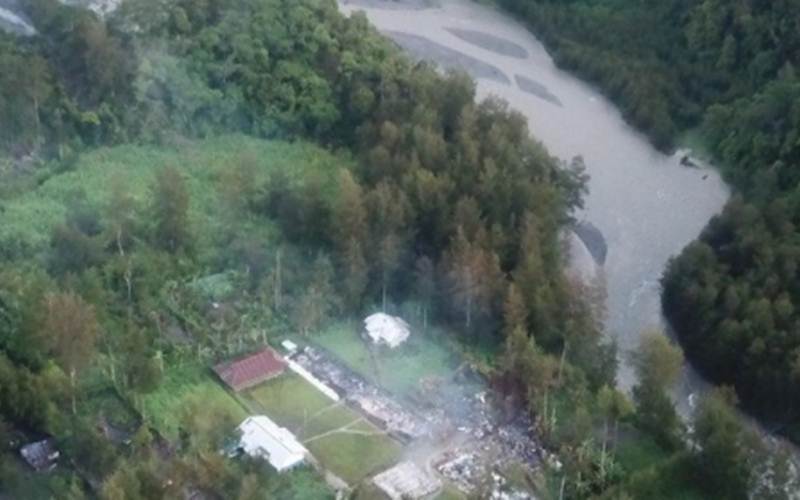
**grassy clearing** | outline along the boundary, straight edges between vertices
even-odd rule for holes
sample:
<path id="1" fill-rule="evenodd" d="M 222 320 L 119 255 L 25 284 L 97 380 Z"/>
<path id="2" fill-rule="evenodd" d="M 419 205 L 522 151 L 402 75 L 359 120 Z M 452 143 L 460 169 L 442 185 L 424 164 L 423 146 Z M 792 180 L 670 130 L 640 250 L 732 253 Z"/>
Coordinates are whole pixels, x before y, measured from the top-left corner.
<path id="1" fill-rule="evenodd" d="M 24 249 L 28 255 L 39 254 L 47 248 L 52 228 L 63 221 L 68 208 L 77 199 L 83 199 L 88 206 L 103 212 L 104 207 L 108 205 L 110 188 L 113 182 L 121 183 L 137 202 L 141 211 L 146 208 L 150 198 L 150 189 L 156 173 L 166 166 L 173 166 L 184 173 L 190 195 L 190 221 L 197 234 L 198 244 L 209 243 L 217 232 L 225 227 L 224 210 L 220 210 L 220 198 L 217 187 L 217 181 L 222 171 L 246 161 L 254 166 L 256 185 L 262 184 L 270 173 L 283 168 L 291 180 L 301 182 L 304 176 L 313 171 L 335 175 L 336 166 L 346 164 L 344 159 L 336 157 L 316 146 L 301 142 L 264 141 L 240 135 L 230 135 L 191 143 L 179 148 L 160 148 L 129 145 L 98 149 L 81 156 L 74 168 L 51 176 L 34 189 L 0 202 L 0 242 L 14 242 L 16 248 Z M 261 233 L 270 230 L 263 220 L 236 220 L 241 231 L 257 231 Z"/>
<path id="2" fill-rule="evenodd" d="M 190 401 L 203 401 L 202 407 L 207 408 L 210 413 L 216 409 L 228 413 L 234 422 L 241 422 L 247 415 L 246 409 L 218 383 L 206 367 L 196 364 L 186 364 L 168 369 L 164 375 L 163 381 L 155 392 L 145 395 L 142 399 L 142 409 L 143 417 L 164 436 L 171 440 L 176 439 L 186 407 Z"/>
<path id="3" fill-rule="evenodd" d="M 394 393 L 405 396 L 413 394 L 425 379 L 450 376 L 456 365 L 455 356 L 444 344 L 432 335 L 424 335 L 414 331 L 406 343 L 395 349 L 381 346 L 374 349 L 374 360 L 370 351 L 370 347 L 359 335 L 361 323 L 337 323 L 313 337 L 313 341 L 333 354 L 368 380 L 381 386 Z"/>
<path id="4" fill-rule="evenodd" d="M 356 484 L 366 477 L 383 470 L 397 462 L 401 455 L 402 450 L 399 444 L 384 435 L 367 435 L 336 433 L 321 439 L 315 440 L 306 445 L 310 452 L 333 472 L 351 485 Z M 373 427 L 362 424 L 358 429 L 363 430 L 370 429 L 376 431 Z"/>
<path id="5" fill-rule="evenodd" d="M 278 424 L 291 430 L 302 440 L 346 425 L 360 418 L 358 414 L 341 403 L 335 403 L 300 377 L 292 373 L 288 373 L 266 382 L 248 392 L 246 397 L 256 404 L 253 409 L 265 413 Z"/>
<path id="6" fill-rule="evenodd" d="M 400 445 L 362 418 L 358 413 L 341 403 L 335 403 L 297 375 L 285 374 L 253 389 L 246 394 L 246 399 L 251 402 L 254 410 L 262 411 L 277 423 L 292 430 L 318 460 L 327 468 L 351 484 L 355 484 L 371 473 L 388 467 L 399 459 L 402 450 Z"/>

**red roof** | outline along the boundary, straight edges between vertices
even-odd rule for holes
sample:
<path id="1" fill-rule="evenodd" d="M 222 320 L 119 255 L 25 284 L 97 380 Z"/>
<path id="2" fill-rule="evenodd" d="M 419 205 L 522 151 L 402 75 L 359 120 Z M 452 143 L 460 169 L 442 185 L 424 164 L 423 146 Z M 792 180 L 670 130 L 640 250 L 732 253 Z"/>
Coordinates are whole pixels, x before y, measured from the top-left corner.
<path id="1" fill-rule="evenodd" d="M 214 367 L 214 370 L 221 379 L 235 391 L 239 391 L 257 384 L 282 373 L 286 366 L 286 362 L 272 348 L 266 348 L 259 352 L 237 360 L 221 363 Z"/>

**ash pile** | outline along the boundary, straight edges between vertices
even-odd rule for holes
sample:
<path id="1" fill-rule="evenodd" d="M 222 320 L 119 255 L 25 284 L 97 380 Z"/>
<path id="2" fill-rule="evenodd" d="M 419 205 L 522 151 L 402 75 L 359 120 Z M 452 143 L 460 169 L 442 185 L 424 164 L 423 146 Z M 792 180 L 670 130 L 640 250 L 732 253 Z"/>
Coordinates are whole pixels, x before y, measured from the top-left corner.
<path id="1" fill-rule="evenodd" d="M 490 459 L 494 455 L 486 450 L 476 449 L 469 451 L 465 448 L 446 453 L 440 460 L 434 463 L 435 470 L 443 477 L 447 479 L 461 491 L 467 494 L 478 492 L 486 498 L 494 500 L 535 500 L 534 495 L 513 487 L 504 476 L 497 472 L 498 464 Z"/>
<path id="2" fill-rule="evenodd" d="M 476 390 L 486 385 L 471 385 L 460 382 L 451 386 L 441 387 L 436 396 L 446 410 L 445 416 L 453 427 L 453 431 L 464 437 L 460 445 L 441 454 L 433 463 L 435 470 L 465 493 L 482 491 L 490 498 L 514 500 L 532 498 L 529 494 L 522 491 L 510 491 L 502 475 L 498 473 L 513 465 L 520 465 L 531 471 L 540 464 L 544 451 L 536 437 L 533 423 L 526 412 L 517 412 L 512 419 L 504 418 L 492 402 L 487 390 Z"/>
<path id="3" fill-rule="evenodd" d="M 521 462 L 532 468 L 539 464 L 544 451 L 536 437 L 534 426 L 527 412 L 519 411 L 510 419 L 500 415 L 496 406 L 492 403 L 489 393 L 481 385 L 459 383 L 441 387 L 434 397 L 444 409 L 443 416 L 458 432 L 470 436 L 478 446 L 485 444 L 498 451 L 503 460 Z"/>
<path id="4" fill-rule="evenodd" d="M 389 394 L 367 381 L 363 377 L 342 365 L 322 351 L 311 347 L 305 347 L 293 356 L 293 360 L 335 390 L 343 399 L 362 413 L 367 418 L 384 430 L 403 441 L 408 442 L 423 437 L 430 436 L 430 426 L 428 421 L 404 407 L 392 398 Z"/>

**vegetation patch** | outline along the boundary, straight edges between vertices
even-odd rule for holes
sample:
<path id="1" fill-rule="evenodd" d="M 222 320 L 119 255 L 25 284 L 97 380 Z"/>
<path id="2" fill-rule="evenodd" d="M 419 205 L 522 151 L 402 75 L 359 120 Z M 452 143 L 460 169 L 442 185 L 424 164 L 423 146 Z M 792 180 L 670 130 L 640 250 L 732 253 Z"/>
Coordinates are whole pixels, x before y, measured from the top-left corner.
<path id="1" fill-rule="evenodd" d="M 299 376 L 291 373 L 268 381 L 249 391 L 246 399 L 253 401 L 253 410 L 264 413 L 277 423 L 291 430 L 302 440 L 347 425 L 361 417 L 342 402 L 337 403 L 329 399 Z"/>
<path id="2" fill-rule="evenodd" d="M 188 409 L 195 411 L 201 411 L 210 415 L 215 412 L 221 412 L 237 424 L 246 418 L 247 413 L 243 406 L 216 381 L 210 371 L 200 364 L 189 363 L 169 368 L 164 374 L 162 381 L 157 390 L 142 397 L 141 410 L 144 418 L 165 437 L 173 441 L 177 439 Z"/>
<path id="3" fill-rule="evenodd" d="M 353 486 L 366 477 L 385 469 L 399 460 L 403 450 L 400 445 L 371 425 L 363 422 L 349 429 L 364 434 L 344 433 L 334 433 L 306 444 L 311 453 L 327 468 Z"/>
<path id="4" fill-rule="evenodd" d="M 168 166 L 177 169 L 184 177 L 190 200 L 188 212 L 189 222 L 196 231 L 199 246 L 208 247 L 215 237 L 229 224 L 218 188 L 220 176 L 225 171 L 244 164 L 252 171 L 254 185 L 262 185 L 271 173 L 280 170 L 295 184 L 311 171 L 334 174 L 336 165 L 342 164 L 342 160 L 309 143 L 259 140 L 241 135 L 227 135 L 189 143 L 182 147 L 150 147 L 130 145 L 98 149 L 80 156 L 75 165 L 68 170 L 51 176 L 35 189 L 5 200 L 0 211 L 0 242 L 13 242 L 13 247 L 25 249 L 36 256 L 47 249 L 52 229 L 63 222 L 69 210 L 77 205 L 84 206 L 93 211 L 104 211 L 111 201 L 110 195 L 114 182 L 124 185 L 126 192 L 137 204 L 144 206 L 150 201 L 152 185 L 157 173 Z M 255 222 L 253 218 L 241 218 L 236 220 L 237 230 L 263 234 L 266 221 Z"/>
<path id="5" fill-rule="evenodd" d="M 450 376 L 456 368 L 456 356 L 445 344 L 444 340 L 436 337 L 444 335 L 440 332 L 423 333 L 412 328 L 412 333 L 406 342 L 397 348 L 391 349 L 385 346 L 374 346 L 363 339 L 359 333 L 360 323 L 350 322 L 338 322 L 313 337 L 313 342 L 328 350 L 353 370 L 369 381 L 381 386 L 394 393 L 405 396 L 413 395 L 426 380 L 432 380 Z"/>

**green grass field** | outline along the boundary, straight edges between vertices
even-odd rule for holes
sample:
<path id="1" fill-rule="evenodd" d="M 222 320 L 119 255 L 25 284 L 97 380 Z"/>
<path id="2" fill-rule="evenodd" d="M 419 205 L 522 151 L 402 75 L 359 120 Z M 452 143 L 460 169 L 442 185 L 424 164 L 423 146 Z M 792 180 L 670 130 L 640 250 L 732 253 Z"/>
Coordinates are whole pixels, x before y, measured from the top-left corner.
<path id="1" fill-rule="evenodd" d="M 249 391 L 246 397 L 255 403 L 254 410 L 263 412 L 277 423 L 289 429 L 302 440 L 341 427 L 359 419 L 359 415 L 341 403 L 337 403 L 328 398 L 300 377 L 292 373 L 287 373 L 279 377 L 266 382 Z"/>
<path id="2" fill-rule="evenodd" d="M 203 401 L 202 407 L 207 408 L 209 412 L 219 410 L 228 414 L 237 424 L 246 418 L 247 412 L 244 407 L 217 382 L 208 368 L 197 364 L 185 364 L 185 365 L 168 368 L 158 389 L 142 398 L 142 412 L 145 419 L 163 435 L 170 440 L 176 439 L 187 404 L 193 401 Z"/>
<path id="3" fill-rule="evenodd" d="M 262 411 L 277 423 L 293 431 L 321 464 L 353 486 L 372 473 L 384 469 L 397 461 L 402 451 L 401 446 L 374 426 L 366 421 L 356 412 L 343 404 L 332 401 L 297 375 L 285 374 L 248 391 L 245 397 L 254 411 Z"/>
<path id="4" fill-rule="evenodd" d="M 352 369 L 371 381 L 398 395 L 404 396 L 413 394 L 420 386 L 420 382 L 428 378 L 445 377 L 451 375 L 456 365 L 455 355 L 440 341 L 432 335 L 427 336 L 415 331 L 404 344 L 395 349 L 390 349 L 383 345 L 374 349 L 375 359 L 370 353 L 370 347 L 360 336 L 361 323 L 337 323 L 322 331 L 310 340 L 332 353 Z"/>

